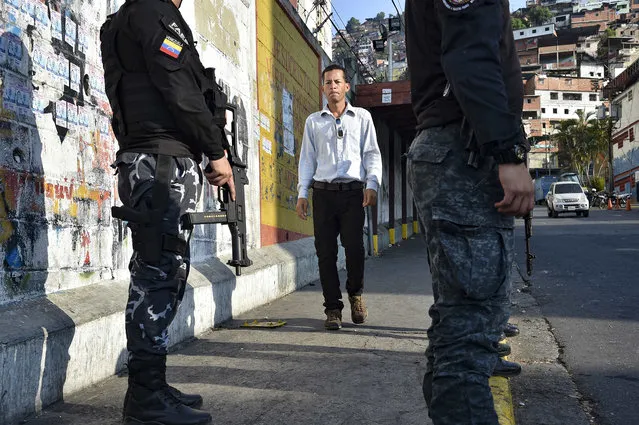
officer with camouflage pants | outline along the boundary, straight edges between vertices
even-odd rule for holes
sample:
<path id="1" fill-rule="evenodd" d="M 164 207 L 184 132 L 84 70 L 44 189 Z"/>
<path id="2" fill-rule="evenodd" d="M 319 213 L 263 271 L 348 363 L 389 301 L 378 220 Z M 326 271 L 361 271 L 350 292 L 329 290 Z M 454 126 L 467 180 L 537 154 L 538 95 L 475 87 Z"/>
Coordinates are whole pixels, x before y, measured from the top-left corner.
<path id="1" fill-rule="evenodd" d="M 139 248 L 150 241 L 144 240 L 143 224 L 129 223 L 132 235 L 134 250 L 129 266 L 131 276 L 128 301 L 125 313 L 127 347 L 130 354 L 128 366 L 130 375 L 152 387 L 157 380 L 159 385 L 163 385 L 166 356 L 169 341 L 168 328 L 174 318 L 185 291 L 190 264 L 190 251 L 187 246 L 183 254 L 162 249 L 160 259 L 156 264 L 149 264 L 143 260 Z M 180 217 L 187 213 L 195 212 L 203 180 L 199 165 L 193 159 L 170 157 L 172 171 L 170 178 L 167 207 L 161 219 L 162 226 L 159 230 L 162 234 L 175 236 L 186 244 L 187 232 L 180 229 Z M 150 213 L 148 206 L 152 205 L 154 179 L 157 166 L 158 156 L 149 154 L 123 153 L 116 158 L 119 197 L 123 205 L 137 211 Z M 201 398 L 197 397 L 196 405 L 201 403 Z"/>
<path id="2" fill-rule="evenodd" d="M 215 94 L 217 83 L 201 63 L 192 32 L 178 10 L 183 0 L 128 0 L 113 14 L 108 16 L 100 31 L 101 51 L 105 75 L 105 88 L 113 114 L 112 127 L 120 148 L 113 166 L 117 169 L 119 196 L 123 206 L 113 208 L 113 216 L 127 221 L 132 233 L 133 255 L 129 266 L 131 274 L 129 297 L 125 312 L 128 358 L 129 385 L 124 399 L 123 416 L 125 424 L 196 425 L 208 423 L 213 419 L 209 413 L 198 409 L 204 404 L 201 396 L 184 394 L 166 382 L 166 359 L 169 342 L 168 330 L 184 294 L 189 267 L 189 249 L 186 236 L 180 228 L 180 219 L 184 214 L 195 211 L 203 179 L 216 186 L 228 185 L 231 198 L 235 197 L 233 173 L 225 154 L 224 120 L 220 108 L 210 108 L 207 99 L 222 99 Z M 199 165 L 204 155 L 208 158 L 208 166 L 203 173 Z"/>
<path id="3" fill-rule="evenodd" d="M 498 360 L 497 345 L 509 316 L 510 271 L 513 260 L 513 237 L 514 217 L 522 217 L 533 209 L 533 186 L 525 161 L 529 148 L 521 124 L 523 89 L 520 67 L 514 43 L 507 0 L 407 0 L 405 9 L 407 54 L 410 69 L 412 100 L 418 132 L 408 152 L 408 177 L 426 241 L 435 302 L 430 309 L 431 325 L 428 330 L 427 368 L 423 385 L 424 396 L 434 425 L 499 425 L 488 381 Z"/>
<path id="4" fill-rule="evenodd" d="M 487 418 L 495 415 L 486 379 L 491 375 L 498 358 L 496 348 L 501 332 L 509 317 L 510 270 L 513 259 L 513 218 L 499 213 L 493 205 L 503 198 L 495 162 L 487 160 L 477 169 L 467 166 L 464 140 L 460 138 L 460 125 L 452 125 L 444 128 L 423 130 L 414 141 L 408 154 L 408 177 L 425 235 L 433 285 L 434 302 L 429 311 L 432 322 L 428 330 L 429 348 L 424 392 L 432 411 L 430 416 L 441 415 L 443 424 L 467 424 L 461 418 L 467 415 L 460 406 L 467 405 L 473 416 Z M 434 371 L 438 379 L 435 394 L 430 387 Z"/>

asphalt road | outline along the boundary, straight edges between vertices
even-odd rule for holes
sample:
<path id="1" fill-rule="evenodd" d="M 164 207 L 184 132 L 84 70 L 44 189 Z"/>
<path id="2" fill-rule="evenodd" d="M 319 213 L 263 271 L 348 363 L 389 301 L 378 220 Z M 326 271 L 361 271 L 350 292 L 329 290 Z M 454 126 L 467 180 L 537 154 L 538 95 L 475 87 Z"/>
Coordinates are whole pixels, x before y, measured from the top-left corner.
<path id="1" fill-rule="evenodd" d="M 589 218 L 577 218 L 573 213 L 556 219 L 547 217 L 545 207 L 535 209 L 532 248 L 536 256 L 534 280 L 532 294 L 540 305 L 542 313 L 550 323 L 554 335 L 560 346 L 560 358 L 567 368 L 579 391 L 588 403 L 598 425 L 639 425 L 639 208 L 632 211 L 591 210 Z M 523 232 L 520 226 L 517 232 L 517 251 L 523 250 Z M 518 260 L 522 266 L 524 257 L 518 252 Z"/>

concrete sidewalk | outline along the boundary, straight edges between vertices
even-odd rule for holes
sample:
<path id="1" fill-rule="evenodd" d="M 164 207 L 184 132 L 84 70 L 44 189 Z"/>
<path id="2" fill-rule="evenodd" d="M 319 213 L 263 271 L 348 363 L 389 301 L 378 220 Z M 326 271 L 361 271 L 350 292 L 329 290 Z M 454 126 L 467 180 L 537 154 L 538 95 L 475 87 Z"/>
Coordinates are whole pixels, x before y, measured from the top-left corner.
<path id="1" fill-rule="evenodd" d="M 367 261 L 365 296 L 369 309 L 367 324 L 357 326 L 350 323 L 350 314 L 345 314 L 343 330 L 336 332 L 324 331 L 321 289 L 317 282 L 285 297 L 234 319 L 177 350 L 169 358 L 168 381 L 186 392 L 196 392 L 203 395 L 205 403 L 203 408 L 211 412 L 216 424 L 430 424 L 420 387 L 426 358 L 423 354 L 427 344 L 425 329 L 429 321 L 426 311 L 432 302 L 431 288 L 423 241 L 418 237 L 384 251 L 382 256 Z M 46 409 L 41 415 L 23 422 L 29 425 L 120 424 L 121 407 L 126 386 L 126 377 L 113 377 Z M 248 329 L 240 326 L 246 321 L 266 319 L 285 319 L 286 326 L 273 329 Z"/>

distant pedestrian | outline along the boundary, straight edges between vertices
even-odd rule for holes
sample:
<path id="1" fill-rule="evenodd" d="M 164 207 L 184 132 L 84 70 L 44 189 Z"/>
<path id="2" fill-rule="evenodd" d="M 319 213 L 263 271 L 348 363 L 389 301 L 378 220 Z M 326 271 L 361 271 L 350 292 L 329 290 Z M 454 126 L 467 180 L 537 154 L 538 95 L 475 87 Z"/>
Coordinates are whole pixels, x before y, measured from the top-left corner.
<path id="1" fill-rule="evenodd" d="M 313 188 L 313 215 L 315 242 L 326 317 L 325 328 L 331 330 L 341 329 L 343 304 L 337 267 L 338 246 L 337 241 L 338 234 L 345 249 L 347 274 L 346 288 L 351 308 L 351 318 L 354 323 L 361 324 L 366 320 L 368 312 L 363 300 L 365 252 L 363 238 L 363 230 L 365 218 L 365 207 L 377 205 L 377 193 L 382 177 L 382 160 L 371 115 L 367 110 L 352 106 L 346 99 L 346 94 L 350 89 L 345 69 L 338 65 L 330 65 L 322 73 L 322 89 L 328 101 L 324 109 L 309 116 L 306 121 L 300 155 L 297 213 L 301 219 L 306 220 L 308 212 L 308 191 Z"/>

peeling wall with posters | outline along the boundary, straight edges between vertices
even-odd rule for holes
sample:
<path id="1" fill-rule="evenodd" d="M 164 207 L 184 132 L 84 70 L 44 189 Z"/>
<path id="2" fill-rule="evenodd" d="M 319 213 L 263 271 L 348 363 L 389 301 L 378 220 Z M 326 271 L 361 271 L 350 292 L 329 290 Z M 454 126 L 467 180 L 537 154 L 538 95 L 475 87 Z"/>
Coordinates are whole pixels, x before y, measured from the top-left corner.
<path id="1" fill-rule="evenodd" d="M 72 2 L 29 0 L 3 0 L 0 24 L 0 137 L 2 145 L 0 160 L 0 256 L 2 263 L 0 274 L 0 304 L 49 292 L 76 287 L 115 277 L 117 270 L 125 267 L 121 253 L 121 229 L 113 227 L 109 209 L 115 196 L 113 173 L 109 167 L 115 151 L 115 141 L 109 127 L 109 107 L 104 91 L 104 82 L 97 46 L 99 24 L 106 18 L 106 5 L 94 1 Z"/>
<path id="2" fill-rule="evenodd" d="M 297 168 L 305 121 L 307 116 L 321 108 L 320 79 L 321 54 L 310 44 L 277 0 L 257 0 L 257 36 L 258 100 L 260 131 L 261 221 L 262 246 L 297 239 L 313 233 L 312 220 L 300 221 L 295 212 L 297 197 Z"/>
<path id="3" fill-rule="evenodd" d="M 99 48 L 99 29 L 108 14 L 116 11 L 124 0 L 0 0 L 0 140 L 3 144 L 0 161 L 0 305 L 48 293 L 89 285 L 103 280 L 128 278 L 127 266 L 131 251 L 129 233 L 119 220 L 111 220 L 110 207 L 118 202 L 116 180 L 110 167 L 118 147 L 110 126 L 110 109 L 104 90 L 104 80 Z M 237 109 L 241 156 L 249 165 L 250 186 L 247 191 L 247 204 L 259 205 L 259 180 L 256 126 L 257 108 L 255 92 L 255 5 L 249 0 L 185 0 L 181 12 L 193 30 L 204 65 L 216 67 L 218 80 Z M 230 236 L 226 226 L 199 226 L 192 240 L 194 262 L 230 251 Z M 259 246 L 259 208 L 249 208 L 248 240 L 251 248 Z M 216 192 L 206 184 L 200 208 L 217 210 Z"/>

